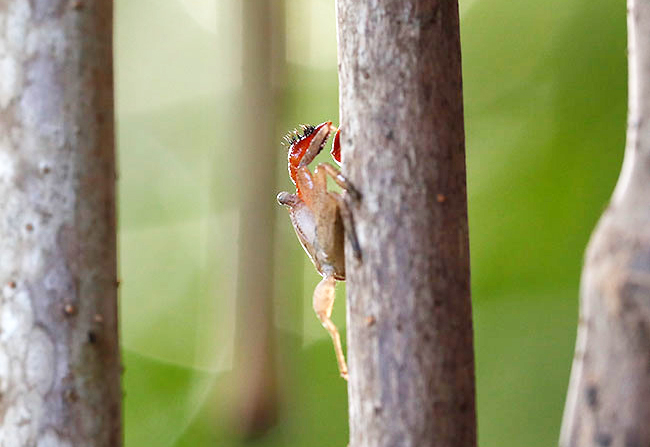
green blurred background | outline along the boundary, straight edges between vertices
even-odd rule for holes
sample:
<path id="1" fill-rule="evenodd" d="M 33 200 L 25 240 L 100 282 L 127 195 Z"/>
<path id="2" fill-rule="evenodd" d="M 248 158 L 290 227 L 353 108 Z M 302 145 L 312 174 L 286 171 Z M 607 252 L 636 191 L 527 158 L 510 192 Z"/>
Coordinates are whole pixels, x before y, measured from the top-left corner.
<path id="1" fill-rule="evenodd" d="M 311 293 L 319 278 L 296 241 L 285 211 L 278 206 L 273 220 L 258 223 L 274 240 L 275 255 L 272 316 L 278 382 L 266 416 L 273 422 L 268 430 L 243 433 L 237 401 L 240 385 L 232 374 L 238 279 L 251 273 L 238 271 L 238 236 L 243 216 L 238 198 L 250 180 L 241 175 L 242 167 L 257 163 L 240 148 L 255 145 L 255 123 L 246 123 L 249 133 L 238 132 L 242 90 L 242 43 L 249 24 L 239 0 L 116 0 L 115 42 L 119 172 L 119 198 L 122 342 L 124 349 L 126 446 L 347 446 L 347 399 L 345 383 L 338 377 L 330 340 L 311 310 Z M 461 15 L 478 402 L 479 440 L 480 447 L 549 446 L 557 443 L 575 339 L 581 258 L 590 234 L 613 189 L 622 159 L 626 113 L 625 2 L 600 0 L 551 0 L 543 2 L 514 2 L 502 0 L 462 0 Z M 276 192 L 290 187 L 281 140 L 283 133 L 300 123 L 337 122 L 338 106 L 334 0 L 286 0 L 276 2 L 275 31 L 280 38 L 279 71 L 273 81 L 278 93 L 273 109 L 277 163 L 267 168 L 274 171 L 276 183 L 260 193 L 260 199 L 274 202 Z M 339 286 L 334 318 L 344 335 L 344 287 Z"/>

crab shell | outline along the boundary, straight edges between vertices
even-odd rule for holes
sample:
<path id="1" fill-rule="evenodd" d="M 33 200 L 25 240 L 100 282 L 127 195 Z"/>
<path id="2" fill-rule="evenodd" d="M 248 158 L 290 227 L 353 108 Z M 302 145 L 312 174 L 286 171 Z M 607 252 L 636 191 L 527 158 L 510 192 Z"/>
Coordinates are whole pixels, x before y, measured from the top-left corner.
<path id="1" fill-rule="evenodd" d="M 317 270 L 322 276 L 331 275 L 337 280 L 341 281 L 345 280 L 344 226 L 340 212 L 335 202 L 329 202 L 320 217 L 316 216 L 298 196 L 284 192 L 279 194 L 278 201 L 288 205 L 290 219 L 300 243 Z M 328 219 L 327 223 L 322 220 Z"/>

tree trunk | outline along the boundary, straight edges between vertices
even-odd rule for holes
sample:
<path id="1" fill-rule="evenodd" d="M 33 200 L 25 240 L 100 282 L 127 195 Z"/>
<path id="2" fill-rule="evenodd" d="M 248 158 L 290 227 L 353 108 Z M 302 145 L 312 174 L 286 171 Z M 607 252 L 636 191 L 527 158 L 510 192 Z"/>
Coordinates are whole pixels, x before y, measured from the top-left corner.
<path id="1" fill-rule="evenodd" d="M 629 111 L 626 149 L 622 171 L 610 204 L 600 220 L 587 249 L 581 287 L 580 316 L 576 349 L 560 440 L 562 447 L 595 446 L 639 447 L 650 445 L 650 134 L 650 4 L 647 0 L 628 0 Z"/>
<path id="2" fill-rule="evenodd" d="M 121 397 L 117 321 L 115 199 L 112 50 L 112 0 L 47 1 L 5 0 L 0 3 L 0 276 L 2 296 L 0 311 L 0 446 L 121 446 Z"/>
<path id="3" fill-rule="evenodd" d="M 356 262 L 351 250 L 347 250 L 349 397 L 351 447 L 405 446 L 470 447 L 476 444 L 475 392 L 470 290 L 463 112 L 458 8 L 457 1 L 411 0 L 387 0 L 375 1 L 337 0 L 340 71 L 340 101 L 344 173 L 363 196 L 353 210 L 363 261 Z"/>

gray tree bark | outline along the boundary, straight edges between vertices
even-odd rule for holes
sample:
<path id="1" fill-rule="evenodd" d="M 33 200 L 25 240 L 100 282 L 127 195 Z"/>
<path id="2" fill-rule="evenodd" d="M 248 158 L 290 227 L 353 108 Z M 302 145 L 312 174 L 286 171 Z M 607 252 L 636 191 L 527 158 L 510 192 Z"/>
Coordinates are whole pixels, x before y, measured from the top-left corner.
<path id="1" fill-rule="evenodd" d="M 112 0 L 65 1 L 3 0 L 0 4 L 0 434 L 1 446 L 121 446 L 121 414 L 120 363 L 117 334 L 115 194 L 112 51 Z"/>
<path id="2" fill-rule="evenodd" d="M 579 327 L 574 360 L 560 439 L 561 447 L 591 446 L 638 447 L 650 445 L 650 2 L 646 0 L 628 0 L 628 38 L 629 98 L 627 138 L 623 168 L 611 201 L 603 215 L 588 245 L 582 277 Z"/>
<path id="3" fill-rule="evenodd" d="M 456 1 L 412 0 L 337 0 L 338 24 L 340 103 L 344 173 L 363 197 L 353 211 L 363 259 L 357 263 L 348 247 L 347 258 L 350 447 L 406 446 L 467 447 L 476 445 L 475 395 L 465 168 L 464 133 L 458 6 Z"/>

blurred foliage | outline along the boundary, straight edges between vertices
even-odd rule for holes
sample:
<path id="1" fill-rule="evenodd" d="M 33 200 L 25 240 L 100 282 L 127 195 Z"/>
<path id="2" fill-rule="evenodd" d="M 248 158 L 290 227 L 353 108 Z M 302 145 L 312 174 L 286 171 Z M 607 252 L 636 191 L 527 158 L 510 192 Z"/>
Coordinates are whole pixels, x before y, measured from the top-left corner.
<path id="1" fill-rule="evenodd" d="M 346 386 L 338 376 L 330 342 L 311 310 L 311 291 L 319 278 L 296 242 L 285 211 L 278 207 L 276 221 L 275 313 L 283 394 L 278 425 L 264 436 L 242 442 L 229 427 L 229 412 L 237 256 L 238 212 L 237 191 L 247 179 L 237 179 L 233 165 L 256 162 L 237 157 L 238 144 L 254 144 L 254 122 L 249 136 L 230 133 L 240 94 L 241 33 L 247 31 L 237 0 L 116 0 L 116 72 L 120 182 L 119 187 L 122 341 L 124 346 L 126 439 L 127 446 L 343 446 L 347 443 Z M 557 442 L 575 338 L 581 260 L 589 235 L 612 191 L 622 159 L 626 108 L 625 4 L 600 0 L 509 2 L 502 0 L 467 0 L 461 3 L 461 16 L 468 165 L 469 206 L 476 349 L 480 447 L 547 446 Z M 314 123 L 338 117 L 334 4 L 332 0 L 286 0 L 286 70 L 276 139 L 299 123 Z M 277 187 L 267 192 L 269 200 L 289 185 L 283 151 L 278 143 Z M 344 287 L 340 287 L 334 322 L 344 328 Z"/>

